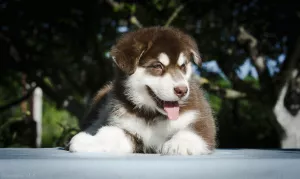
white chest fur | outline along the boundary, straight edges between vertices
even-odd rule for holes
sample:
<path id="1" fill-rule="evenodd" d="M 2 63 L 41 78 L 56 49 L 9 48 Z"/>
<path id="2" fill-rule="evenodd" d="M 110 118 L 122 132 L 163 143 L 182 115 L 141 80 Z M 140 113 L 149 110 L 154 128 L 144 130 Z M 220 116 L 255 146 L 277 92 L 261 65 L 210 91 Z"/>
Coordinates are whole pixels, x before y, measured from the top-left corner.
<path id="1" fill-rule="evenodd" d="M 150 124 L 146 123 L 146 121 L 142 119 L 136 117 L 132 115 L 125 115 L 113 117 L 111 118 L 110 123 L 115 126 L 119 127 L 126 130 L 132 134 L 135 134 L 141 138 L 143 142 L 146 147 L 158 148 L 159 147 L 178 131 L 186 128 L 192 123 L 196 120 L 197 115 L 197 111 L 189 111 L 180 115 L 177 120 L 157 120 L 157 122 Z"/>

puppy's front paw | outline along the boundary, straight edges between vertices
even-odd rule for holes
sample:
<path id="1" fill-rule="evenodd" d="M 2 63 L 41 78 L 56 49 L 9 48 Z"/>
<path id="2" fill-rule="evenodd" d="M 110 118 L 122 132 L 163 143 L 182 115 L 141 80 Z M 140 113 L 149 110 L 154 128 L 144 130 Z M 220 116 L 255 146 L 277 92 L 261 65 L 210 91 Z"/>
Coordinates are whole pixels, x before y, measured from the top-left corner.
<path id="1" fill-rule="evenodd" d="M 111 126 L 105 126 L 107 127 L 102 127 L 97 133 L 94 137 L 86 133 L 82 132 L 73 137 L 74 138 L 70 141 L 70 145 L 69 150 L 72 152 L 101 152 L 122 153 L 132 153 L 133 151 L 133 146 L 132 141 L 128 138 L 123 130 L 117 127 Z"/>
<path id="2" fill-rule="evenodd" d="M 164 143 L 161 150 L 161 153 L 165 155 L 194 155 L 207 154 L 211 153 L 206 143 L 201 137 L 190 131 L 179 131 L 178 133 L 174 135 L 171 139 Z"/>
<path id="3" fill-rule="evenodd" d="M 99 146 L 97 146 L 97 143 L 94 136 L 92 136 L 89 134 L 85 132 L 81 132 L 73 136 L 73 137 L 69 143 L 69 151 L 72 152 L 93 152 L 98 150 Z"/>

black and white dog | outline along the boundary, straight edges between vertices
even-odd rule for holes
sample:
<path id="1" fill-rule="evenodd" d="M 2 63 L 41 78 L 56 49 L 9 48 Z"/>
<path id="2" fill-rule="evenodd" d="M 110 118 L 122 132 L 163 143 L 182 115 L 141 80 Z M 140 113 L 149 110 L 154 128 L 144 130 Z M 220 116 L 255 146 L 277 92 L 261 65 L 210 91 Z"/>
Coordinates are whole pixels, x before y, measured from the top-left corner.
<path id="1" fill-rule="evenodd" d="M 214 151 L 216 144 L 216 130 L 215 123 L 210 106 L 204 97 L 202 91 L 197 83 L 193 82 L 192 76 L 192 62 L 199 65 L 201 62 L 196 42 L 189 36 L 176 28 L 156 27 L 149 27 L 127 33 L 120 38 L 111 50 L 111 55 L 116 65 L 116 77 L 112 83 L 102 88 L 94 98 L 94 104 L 91 113 L 97 112 L 96 120 L 90 127 L 74 136 L 69 143 L 69 150 L 72 152 L 101 152 L 124 153 L 159 153 L 169 155 L 187 155 L 208 154 Z M 94 134 L 89 133 L 94 130 Z"/>

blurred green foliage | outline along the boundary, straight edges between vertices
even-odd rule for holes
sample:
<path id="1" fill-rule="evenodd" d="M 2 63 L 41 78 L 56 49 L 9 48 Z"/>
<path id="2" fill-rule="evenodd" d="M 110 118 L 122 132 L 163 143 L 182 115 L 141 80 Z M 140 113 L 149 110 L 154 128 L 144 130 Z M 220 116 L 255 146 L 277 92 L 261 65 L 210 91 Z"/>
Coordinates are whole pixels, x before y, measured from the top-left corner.
<path id="1" fill-rule="evenodd" d="M 42 111 L 43 109 L 42 124 L 42 147 L 52 147 L 65 146 L 69 140 L 79 129 L 78 123 L 78 119 L 70 114 L 69 112 L 63 109 L 57 109 L 55 103 L 44 96 Z M 30 122 L 25 122 L 26 115 L 22 113 L 20 105 L 17 105 L 1 113 L 0 114 L 0 147 L 32 147 L 25 141 L 30 139 L 35 126 Z M 0 100 L 0 104 L 4 104 L 8 100 L 4 100 L 2 95 Z M 8 89 L 4 87 L 0 87 L 0 91 L 4 93 Z M 18 134 L 19 129 L 25 132 L 24 133 Z M 5 93 L 9 95 L 9 92 Z"/>
<path id="2" fill-rule="evenodd" d="M 50 147 L 65 146 L 69 140 L 71 136 L 78 132 L 79 131 L 78 120 L 77 118 L 71 115 L 68 111 L 61 109 L 57 109 L 54 102 L 48 100 L 44 100 L 43 109 L 43 119 L 42 128 L 43 132 L 42 139 L 42 147 Z"/>

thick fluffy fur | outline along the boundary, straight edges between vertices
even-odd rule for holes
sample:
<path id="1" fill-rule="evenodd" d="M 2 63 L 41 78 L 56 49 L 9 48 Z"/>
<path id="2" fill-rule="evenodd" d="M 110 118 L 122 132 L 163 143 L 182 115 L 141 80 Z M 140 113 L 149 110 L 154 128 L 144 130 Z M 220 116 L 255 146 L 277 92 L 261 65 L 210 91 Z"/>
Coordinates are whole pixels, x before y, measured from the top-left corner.
<path id="1" fill-rule="evenodd" d="M 212 152 L 216 146 L 215 138 L 216 134 L 215 123 L 210 106 L 205 99 L 199 85 L 192 80 L 192 60 L 199 65 L 201 61 L 196 43 L 191 37 L 175 28 L 149 27 L 125 34 L 120 38 L 112 49 L 111 54 L 116 66 L 116 78 L 112 83 L 100 90 L 96 96 L 92 107 L 86 119 L 94 122 L 83 131 L 74 136 L 70 142 L 69 150 L 73 152 L 86 152 L 91 151 L 121 153 L 153 153 L 187 155 L 208 154 Z M 179 106 L 179 115 L 177 119 L 168 119 L 167 113 L 162 106 L 163 101 L 176 101 Z"/>

